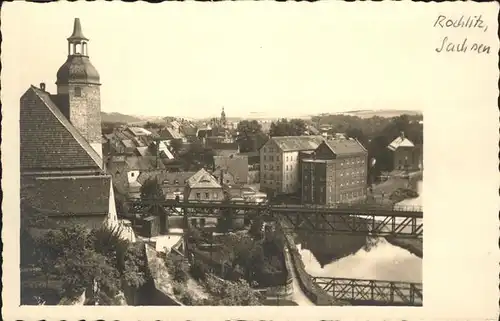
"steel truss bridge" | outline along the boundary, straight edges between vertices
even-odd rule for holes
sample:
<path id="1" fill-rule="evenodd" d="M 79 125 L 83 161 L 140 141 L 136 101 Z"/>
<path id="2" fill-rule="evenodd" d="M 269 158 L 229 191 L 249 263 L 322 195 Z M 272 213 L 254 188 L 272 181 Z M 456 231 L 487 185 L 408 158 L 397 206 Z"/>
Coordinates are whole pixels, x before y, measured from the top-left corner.
<path id="1" fill-rule="evenodd" d="M 232 217 L 245 217 L 250 212 L 263 216 L 265 219 L 285 222 L 283 229 L 288 230 L 301 230 L 335 234 L 365 235 L 380 236 L 396 236 L 400 238 L 422 238 L 423 232 L 423 212 L 420 206 L 392 206 L 373 204 L 352 205 L 348 204 L 336 204 L 331 206 L 313 205 L 280 205 L 238 201 L 183 201 L 160 199 L 129 199 L 127 203 L 132 211 L 146 213 L 157 216 L 165 215 L 170 216 L 182 216 L 186 219 L 200 217 L 213 217 L 220 218 L 225 216 Z"/>
<path id="2" fill-rule="evenodd" d="M 358 305 L 382 305 L 421 306 L 423 305 L 422 287 L 422 283 L 412 283 L 385 281 L 367 280 L 340 278 L 319 277 L 312 277 L 312 280 L 336 299 L 349 302 Z"/>

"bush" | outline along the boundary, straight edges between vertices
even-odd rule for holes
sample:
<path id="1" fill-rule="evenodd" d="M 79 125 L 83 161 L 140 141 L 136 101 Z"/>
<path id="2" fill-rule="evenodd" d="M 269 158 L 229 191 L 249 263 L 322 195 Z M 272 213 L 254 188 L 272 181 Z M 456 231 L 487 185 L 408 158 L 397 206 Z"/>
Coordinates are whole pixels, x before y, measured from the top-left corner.
<path id="1" fill-rule="evenodd" d="M 191 265 L 190 270 L 190 272 L 194 279 L 199 280 L 204 280 L 206 279 L 206 275 L 208 271 L 208 267 L 202 262 L 197 260 Z"/>
<path id="2" fill-rule="evenodd" d="M 166 258 L 166 263 L 168 271 L 172 277 L 175 281 L 183 283 L 187 281 L 188 277 L 188 266 L 187 264 L 182 257 L 178 256 L 174 254 L 169 254 Z"/>

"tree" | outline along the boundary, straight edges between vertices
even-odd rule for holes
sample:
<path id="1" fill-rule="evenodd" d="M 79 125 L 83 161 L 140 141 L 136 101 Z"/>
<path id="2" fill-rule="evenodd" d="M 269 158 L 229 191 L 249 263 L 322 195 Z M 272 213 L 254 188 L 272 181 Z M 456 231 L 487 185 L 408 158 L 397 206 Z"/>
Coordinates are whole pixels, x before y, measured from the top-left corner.
<path id="1" fill-rule="evenodd" d="M 173 152 L 177 155 L 180 151 L 183 145 L 182 141 L 178 139 L 174 139 L 170 141 L 170 146 Z"/>
<path id="2" fill-rule="evenodd" d="M 141 199 L 163 199 L 164 195 L 161 186 L 156 177 L 152 177 L 152 178 L 147 179 L 141 187 L 140 190 L 141 195 Z"/>
<path id="3" fill-rule="evenodd" d="M 240 152 L 247 152 L 256 150 L 257 146 L 256 140 L 258 139 L 258 135 L 262 134 L 262 127 L 260 123 L 255 120 L 244 120 L 239 122 L 237 126 L 237 131 L 238 133 L 237 140 L 240 146 Z"/>
<path id="4" fill-rule="evenodd" d="M 263 224 L 264 223 L 263 219 L 259 216 L 257 216 L 252 222 L 252 223 L 249 230 L 249 234 L 253 236 L 256 239 L 260 239 L 262 238 L 262 234 Z"/>
<path id="5" fill-rule="evenodd" d="M 97 302 L 101 304 L 113 304 L 120 287 L 120 281 L 124 280 L 129 286 L 137 288 L 145 283 L 145 270 L 146 260 L 140 249 L 126 240 L 120 237 L 120 229 L 101 228 L 91 231 L 82 226 L 75 225 L 48 232 L 37 240 L 35 248 L 35 255 L 37 264 L 47 276 L 47 280 L 52 276 L 63 282 L 62 295 L 71 298 L 79 295 L 86 290 L 89 302 Z"/>
<path id="6" fill-rule="evenodd" d="M 112 303 L 114 298 L 118 293 L 120 284 L 117 270 L 112 266 L 107 263 L 105 256 L 89 249 L 82 249 L 75 251 L 71 249 L 66 249 L 63 256 L 59 257 L 55 265 L 63 285 L 63 295 L 67 297 L 74 297 L 80 295 L 83 291 L 87 290 L 87 297 L 91 304 L 94 303 L 108 305 Z"/>
<path id="7" fill-rule="evenodd" d="M 368 140 L 367 138 L 361 129 L 353 127 L 349 127 L 345 132 L 345 133 L 349 139 L 350 138 L 357 139 L 363 146 L 363 147 L 367 146 L 368 142 Z"/>
<path id="8" fill-rule="evenodd" d="M 86 290 L 91 290 L 87 295 L 90 301 L 101 302 L 99 303 L 108 304 L 112 302 L 118 291 L 119 285 L 119 275 L 117 269 L 107 261 L 107 257 L 95 251 L 93 236 L 84 226 L 74 225 L 56 230 L 50 231 L 37 240 L 36 252 L 37 264 L 47 274 L 47 280 L 52 276 L 63 282 L 61 295 L 72 298 L 79 295 Z"/>
<path id="9" fill-rule="evenodd" d="M 181 156 L 183 160 L 186 164 L 185 169 L 188 170 L 198 170 L 205 166 L 213 168 L 213 157 L 215 154 L 213 150 L 205 147 L 203 145 L 199 140 L 189 145 L 189 149 Z"/>
<path id="10" fill-rule="evenodd" d="M 189 265 L 185 262 L 184 258 L 175 254 L 170 253 L 166 256 L 165 261 L 167 268 L 169 272 L 172 276 L 175 281 L 183 283 L 187 282 L 188 276 Z"/>
<path id="11" fill-rule="evenodd" d="M 162 126 L 162 125 L 157 123 L 151 122 L 147 121 L 149 122 L 146 122 L 143 127 L 147 129 L 150 128 L 154 129 L 161 128 Z"/>
<path id="12" fill-rule="evenodd" d="M 252 306 L 261 305 L 262 296 L 257 292 L 254 291 L 246 281 L 242 280 L 235 282 L 220 280 L 212 277 L 208 277 L 204 285 L 208 292 L 212 294 L 212 299 L 204 302 L 206 305 L 225 306 Z"/>
<path id="13" fill-rule="evenodd" d="M 141 244 L 133 244 L 126 239 L 121 237 L 121 233 L 122 231 L 120 227 L 110 228 L 106 227 L 102 227 L 91 232 L 93 247 L 99 253 L 105 256 L 108 263 L 116 268 L 119 274 L 125 281 L 128 285 L 134 288 L 138 288 L 145 283 L 146 276 L 143 268 L 146 264 L 146 259 L 142 249 Z"/>
<path id="14" fill-rule="evenodd" d="M 305 121 L 301 119 L 293 119 L 289 120 L 284 118 L 272 123 L 270 129 L 270 137 L 283 136 L 300 136 L 305 134 L 307 127 Z"/>

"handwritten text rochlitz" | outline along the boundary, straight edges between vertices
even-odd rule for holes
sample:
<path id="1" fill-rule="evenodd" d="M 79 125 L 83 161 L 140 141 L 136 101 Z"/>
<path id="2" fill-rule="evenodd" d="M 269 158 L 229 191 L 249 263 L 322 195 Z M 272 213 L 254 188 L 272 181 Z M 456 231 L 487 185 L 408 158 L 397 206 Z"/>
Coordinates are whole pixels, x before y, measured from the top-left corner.
<path id="1" fill-rule="evenodd" d="M 467 16 L 463 15 L 459 17 L 448 17 L 444 15 L 439 15 L 434 24 L 434 28 L 451 29 L 458 29 L 462 28 L 483 30 L 484 33 L 489 28 L 482 18 L 482 15 Z M 489 45 L 472 41 L 465 37 L 460 41 L 451 41 L 447 35 L 442 40 L 440 45 L 434 50 L 439 53 L 444 52 L 470 52 L 478 54 L 489 54 L 491 49 Z"/>

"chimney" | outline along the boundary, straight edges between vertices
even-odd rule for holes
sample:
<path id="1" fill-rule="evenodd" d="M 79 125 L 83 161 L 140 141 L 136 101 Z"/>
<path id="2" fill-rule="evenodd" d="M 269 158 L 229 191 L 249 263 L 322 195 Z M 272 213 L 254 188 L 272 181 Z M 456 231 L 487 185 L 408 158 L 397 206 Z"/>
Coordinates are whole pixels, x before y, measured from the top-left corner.
<path id="1" fill-rule="evenodd" d="M 45 91 L 46 85 L 45 87 L 45 83 L 41 82 L 43 83 L 40 83 L 40 89 L 43 91 Z"/>
<path id="2" fill-rule="evenodd" d="M 403 139 L 405 139 L 405 136 L 404 131 L 401 131 L 400 133 L 400 137 Z"/>

